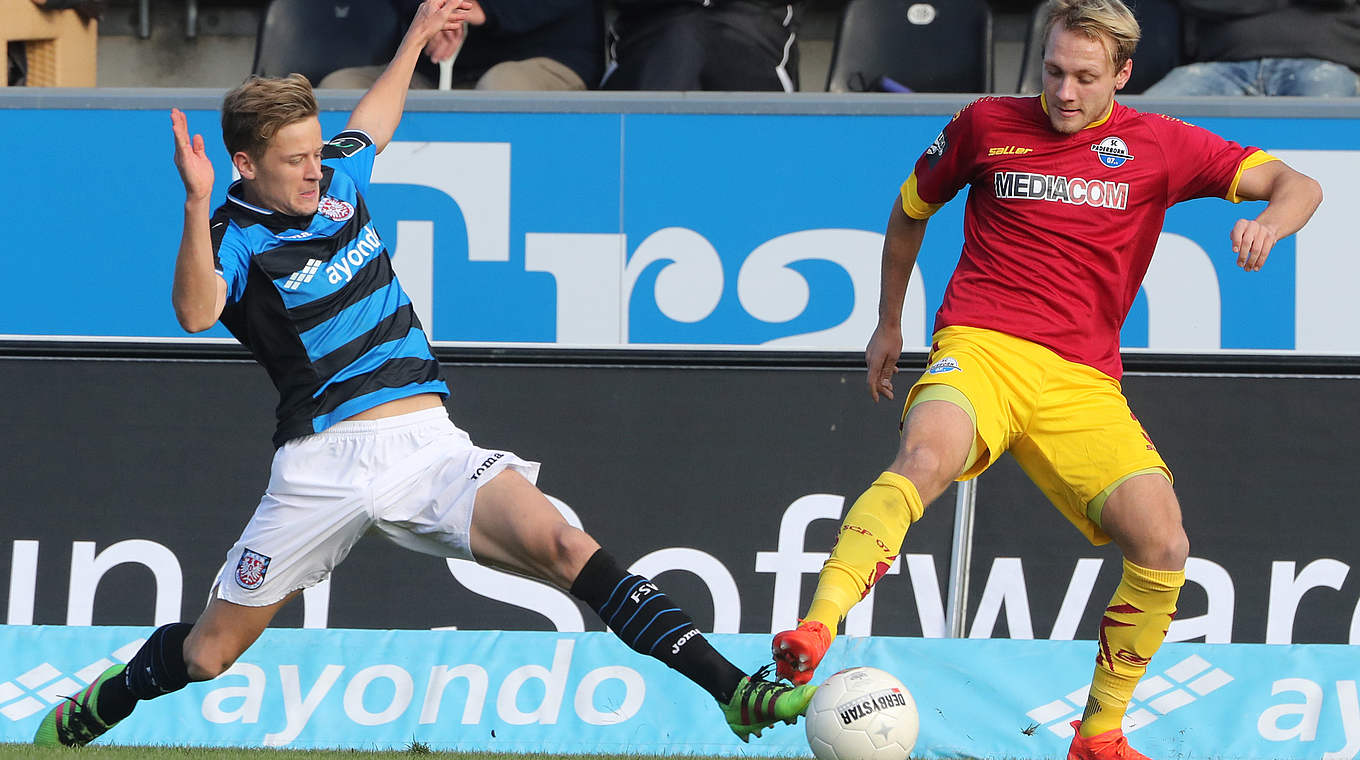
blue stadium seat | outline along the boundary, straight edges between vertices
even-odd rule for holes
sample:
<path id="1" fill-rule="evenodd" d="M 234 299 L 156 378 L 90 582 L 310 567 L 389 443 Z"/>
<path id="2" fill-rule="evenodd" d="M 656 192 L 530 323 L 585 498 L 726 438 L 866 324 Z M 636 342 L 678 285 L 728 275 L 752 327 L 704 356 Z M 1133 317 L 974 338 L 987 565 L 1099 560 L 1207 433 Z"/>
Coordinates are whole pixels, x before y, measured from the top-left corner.
<path id="1" fill-rule="evenodd" d="M 830 92 L 896 90 L 895 84 L 916 92 L 950 92 L 975 93 L 991 92 L 992 46 L 992 14 L 986 0 L 948 0 L 931 3 L 916 0 L 849 0 L 842 13 L 835 38 L 827 86 Z"/>
<path id="2" fill-rule="evenodd" d="M 401 21 L 389 2 L 382 0 L 271 0 L 262 16 L 252 73 L 262 76 L 283 76 L 293 73 L 302 73 L 315 85 L 326 75 L 341 68 L 388 63 L 402 35 Z"/>

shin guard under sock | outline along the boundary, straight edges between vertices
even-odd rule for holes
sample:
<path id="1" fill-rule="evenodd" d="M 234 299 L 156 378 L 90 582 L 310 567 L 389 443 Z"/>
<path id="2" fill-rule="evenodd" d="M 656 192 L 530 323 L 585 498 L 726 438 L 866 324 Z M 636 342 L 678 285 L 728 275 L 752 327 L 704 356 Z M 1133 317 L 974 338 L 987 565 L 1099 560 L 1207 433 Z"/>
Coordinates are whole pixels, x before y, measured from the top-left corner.
<path id="1" fill-rule="evenodd" d="M 805 619 L 821 622 L 834 637 L 840 622 L 852 607 L 862 599 L 896 560 L 909 525 L 922 517 L 924 505 L 914 484 L 908 478 L 893 472 L 884 472 L 856 501 L 844 519 L 830 557 L 823 566 L 809 611 Z"/>
<path id="2" fill-rule="evenodd" d="M 689 678 L 723 704 L 728 702 L 744 674 L 715 650 L 700 633 L 690 617 L 649 579 L 626 572 L 601 548 L 589 559 L 572 584 L 570 592 L 593 609 L 617 636 L 633 650 L 659 660 Z"/>
<path id="3" fill-rule="evenodd" d="M 1098 639 L 1099 650 L 1086 710 L 1080 727 L 1081 735 L 1087 738 L 1119 727 L 1136 685 L 1145 672 L 1149 661 L 1161 645 L 1174 614 L 1179 592 L 1184 582 L 1184 571 L 1167 571 L 1144 568 L 1124 560 L 1122 579 L 1101 621 Z"/>
<path id="4" fill-rule="evenodd" d="M 151 699 L 181 689 L 190 681 L 183 655 L 183 644 L 192 626 L 186 623 L 175 623 L 160 627 L 153 633 L 128 663 L 121 678 L 112 678 L 101 687 L 96 706 L 96 710 L 101 720 L 109 725 L 126 717 L 131 713 L 137 700 Z"/>

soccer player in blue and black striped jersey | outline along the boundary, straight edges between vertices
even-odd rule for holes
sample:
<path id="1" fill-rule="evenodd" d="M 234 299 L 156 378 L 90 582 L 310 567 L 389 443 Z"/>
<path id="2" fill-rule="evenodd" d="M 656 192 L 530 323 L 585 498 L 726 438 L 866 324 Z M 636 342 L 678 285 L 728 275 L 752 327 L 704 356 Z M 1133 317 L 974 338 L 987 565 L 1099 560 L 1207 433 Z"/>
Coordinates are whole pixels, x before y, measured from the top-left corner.
<path id="1" fill-rule="evenodd" d="M 748 676 L 712 648 L 693 621 L 650 580 L 627 572 L 590 536 L 569 524 L 534 484 L 539 466 L 508 452 L 478 448 L 450 419 L 442 401 L 449 392 L 411 302 L 399 284 L 364 200 L 374 159 L 395 134 L 416 60 L 432 35 L 461 25 L 469 6 L 461 0 L 426 0 L 387 70 L 362 98 L 341 134 L 324 141 L 310 84 L 304 77 L 252 78 L 226 95 L 222 111 L 223 139 L 242 180 L 230 185 L 225 203 L 209 215 L 214 173 L 200 134 L 191 138 L 184 113 L 172 110 L 175 160 L 186 190 L 184 228 L 174 276 L 173 301 L 178 320 L 190 332 L 204 331 L 220 320 L 268 372 L 280 394 L 270 486 L 228 557 L 206 610 L 194 624 L 175 623 L 158 628 L 126 666 L 117 664 L 45 716 L 34 739 L 40 745 L 84 746 L 130 714 L 137 703 L 222 674 L 256 640 L 279 609 L 304 589 L 324 580 L 364 533 L 374 529 L 403 547 L 439 556 L 468 559 L 554 583 L 590 606 L 625 643 L 679 671 L 717 699 L 731 728 L 743 741 L 777 722 L 793 723 L 805 711 L 815 686 L 790 687 L 765 678 L 766 670 Z"/>

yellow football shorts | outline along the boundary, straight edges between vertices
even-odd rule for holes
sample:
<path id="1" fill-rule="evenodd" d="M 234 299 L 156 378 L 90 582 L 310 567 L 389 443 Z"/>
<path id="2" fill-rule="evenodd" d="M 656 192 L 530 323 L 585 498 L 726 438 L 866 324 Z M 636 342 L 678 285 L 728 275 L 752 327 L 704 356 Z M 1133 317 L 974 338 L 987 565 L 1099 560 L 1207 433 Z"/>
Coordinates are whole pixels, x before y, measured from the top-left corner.
<path id="1" fill-rule="evenodd" d="M 1093 368 L 1063 359 L 1045 346 L 991 330 L 953 325 L 936 332 L 927 370 L 909 392 L 903 413 L 903 420 L 914 405 L 929 400 L 948 400 L 966 410 L 975 422 L 976 440 L 960 481 L 977 477 L 1003 453 L 1009 450 L 1024 471 L 1068 520 L 1095 545 L 1107 543 L 1111 538 L 1099 527 L 1100 513 L 1107 496 L 1127 478 L 1149 472 L 1161 472 L 1170 482 L 1172 474 L 1122 395 L 1120 382 Z"/>

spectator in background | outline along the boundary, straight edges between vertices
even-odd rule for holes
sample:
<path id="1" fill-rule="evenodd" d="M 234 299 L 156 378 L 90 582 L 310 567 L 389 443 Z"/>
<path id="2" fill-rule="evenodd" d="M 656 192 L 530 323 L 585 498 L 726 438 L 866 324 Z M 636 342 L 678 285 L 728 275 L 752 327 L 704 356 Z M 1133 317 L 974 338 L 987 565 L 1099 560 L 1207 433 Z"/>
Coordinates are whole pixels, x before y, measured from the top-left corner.
<path id="1" fill-rule="evenodd" d="M 616 0 L 618 11 L 611 44 L 613 66 L 606 76 L 604 87 L 611 90 L 667 90 L 796 91 L 798 87 L 796 34 L 799 14 L 798 3 L 769 0 Z"/>
<path id="2" fill-rule="evenodd" d="M 473 7 L 467 23 L 461 31 L 440 33 L 430 41 L 412 79 L 411 88 L 434 89 L 439 81 L 438 63 L 453 57 L 453 87 L 495 90 L 588 90 L 598 85 L 604 66 L 603 13 L 601 0 L 472 0 Z M 383 65 L 340 69 L 320 80 L 319 88 L 368 89 L 383 71 Z M 389 0 L 407 24 L 414 16 L 421 0 Z"/>
<path id="3" fill-rule="evenodd" d="M 1176 68 L 1143 93 L 1149 95 L 1233 95 L 1352 96 L 1360 94 L 1360 7 L 1355 0 L 1178 0 L 1186 23 L 1186 54 L 1191 63 Z"/>

